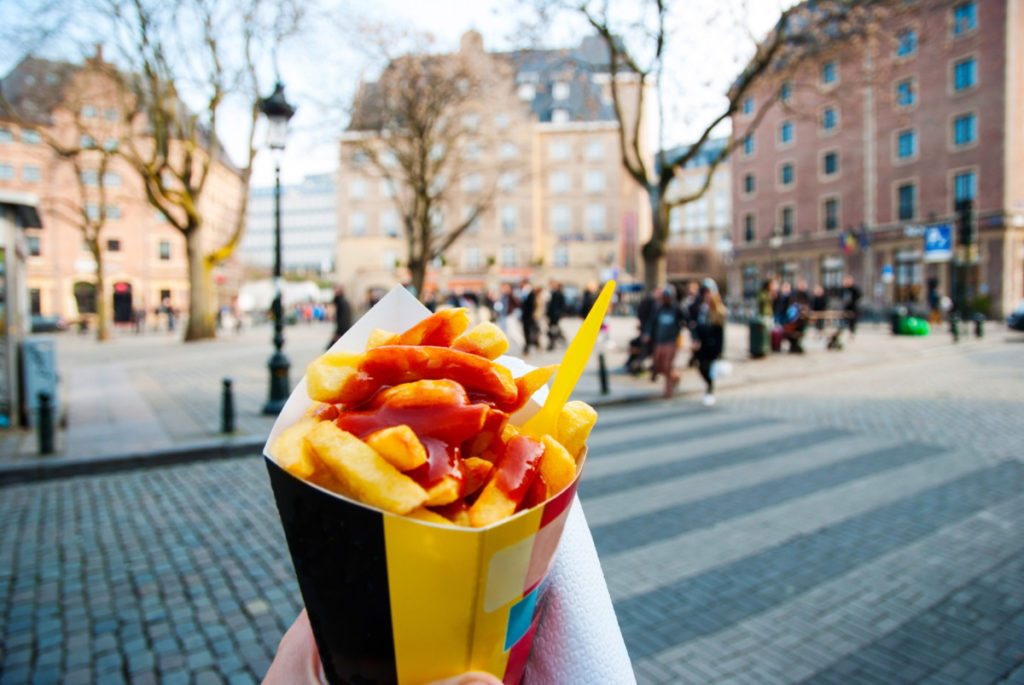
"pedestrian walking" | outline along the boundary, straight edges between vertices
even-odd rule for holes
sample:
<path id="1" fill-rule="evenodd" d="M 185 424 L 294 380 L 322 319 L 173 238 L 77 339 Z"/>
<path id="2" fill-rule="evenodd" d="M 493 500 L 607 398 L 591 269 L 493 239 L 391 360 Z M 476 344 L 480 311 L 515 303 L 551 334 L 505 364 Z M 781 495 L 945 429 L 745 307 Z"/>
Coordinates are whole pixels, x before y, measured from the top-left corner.
<path id="1" fill-rule="evenodd" d="M 844 310 L 851 340 L 852 340 L 855 334 L 859 316 L 859 302 L 862 296 L 862 292 L 855 283 L 852 275 L 847 274 L 844 278 L 843 284 Z"/>
<path id="2" fill-rule="evenodd" d="M 825 322 L 822 314 L 827 308 L 827 299 L 824 288 L 818 285 L 813 288 L 810 304 L 810 310 L 816 314 L 815 327 L 817 332 L 816 337 L 823 337 L 824 326 Z"/>
<path id="3" fill-rule="evenodd" d="M 531 346 L 540 349 L 539 338 L 539 328 L 536 318 L 537 294 L 528 280 L 523 280 L 521 287 L 520 298 L 521 320 L 524 338 L 523 349 L 523 357 L 527 356 Z"/>
<path id="4" fill-rule="evenodd" d="M 566 311 L 566 301 L 559 282 L 552 281 L 549 286 L 549 295 L 546 307 L 546 314 L 548 325 L 547 329 L 548 337 L 548 351 L 553 350 L 557 342 L 565 344 L 565 338 L 560 328 L 560 321 Z"/>
<path id="5" fill-rule="evenodd" d="M 670 398 L 679 382 L 680 374 L 674 367 L 674 360 L 678 349 L 680 336 L 686 322 L 686 316 L 676 301 L 674 288 L 664 287 L 660 292 L 658 305 L 649 318 L 648 328 L 645 330 L 643 338 L 645 343 L 653 346 L 654 362 L 654 372 L 663 375 L 665 384 L 663 397 Z"/>
<path id="6" fill-rule="evenodd" d="M 696 335 L 693 347 L 699 371 L 706 384 L 706 392 L 701 402 L 706 406 L 715 405 L 713 365 L 721 357 L 724 347 L 724 326 L 728 312 L 723 303 L 713 281 L 711 284 L 705 283 L 701 289 L 701 301 L 697 311 L 694 330 Z"/>
<path id="7" fill-rule="evenodd" d="M 352 314 L 351 307 L 345 295 L 342 287 L 338 285 L 335 289 L 333 301 L 334 311 L 334 321 L 335 325 L 331 340 L 327 347 L 329 348 L 352 326 Z"/>

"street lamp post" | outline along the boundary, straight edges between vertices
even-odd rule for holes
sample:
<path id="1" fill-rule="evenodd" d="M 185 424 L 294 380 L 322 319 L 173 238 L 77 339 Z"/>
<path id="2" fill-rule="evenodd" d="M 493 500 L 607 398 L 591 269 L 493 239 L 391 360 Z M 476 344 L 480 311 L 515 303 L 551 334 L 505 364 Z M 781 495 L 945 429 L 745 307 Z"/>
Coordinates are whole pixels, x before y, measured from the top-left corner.
<path id="1" fill-rule="evenodd" d="M 262 412 L 267 415 L 276 415 L 281 411 L 287 399 L 289 391 L 289 383 L 288 376 L 290 363 L 282 351 L 284 343 L 283 325 L 282 284 L 280 189 L 280 155 L 285 146 L 288 120 L 295 114 L 295 108 L 285 100 L 283 83 L 277 82 L 274 91 L 270 96 L 259 101 L 259 109 L 268 119 L 268 145 L 275 155 L 274 224 L 275 234 L 274 271 L 275 297 L 272 306 L 274 322 L 274 333 L 273 342 L 275 350 L 268 363 L 270 377 L 269 384 L 269 396 Z"/>

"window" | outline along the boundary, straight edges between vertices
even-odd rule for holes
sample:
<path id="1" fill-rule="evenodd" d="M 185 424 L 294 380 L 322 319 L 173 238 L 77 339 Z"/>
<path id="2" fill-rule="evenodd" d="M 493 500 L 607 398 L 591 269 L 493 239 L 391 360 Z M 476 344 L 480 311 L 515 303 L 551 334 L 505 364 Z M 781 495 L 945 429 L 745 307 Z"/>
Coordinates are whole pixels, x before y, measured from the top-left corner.
<path id="1" fill-rule="evenodd" d="M 834 60 L 830 60 L 822 66 L 822 73 L 821 75 L 823 84 L 830 84 L 835 82 L 838 78 L 837 65 Z"/>
<path id="2" fill-rule="evenodd" d="M 503 159 L 511 159 L 516 157 L 517 153 L 517 147 L 515 143 L 508 141 L 500 143 L 499 150 L 499 157 Z"/>
<path id="3" fill-rule="evenodd" d="M 509 115 L 505 113 L 500 113 L 494 116 L 494 121 L 495 127 L 502 130 L 508 127 L 510 120 Z"/>
<path id="4" fill-rule="evenodd" d="M 105 205 L 105 212 L 106 218 L 111 219 L 119 219 L 122 217 L 120 205 Z"/>
<path id="5" fill-rule="evenodd" d="M 350 232 L 352 236 L 364 236 L 366 233 L 367 222 L 366 213 L 359 211 L 355 211 L 350 214 Z"/>
<path id="6" fill-rule="evenodd" d="M 470 270 L 477 270 L 480 265 L 480 252 L 478 246 L 467 246 L 463 252 L 463 268 Z"/>
<path id="7" fill-rule="evenodd" d="M 88 219 L 95 221 L 99 219 L 100 215 L 99 206 L 94 203 L 87 203 L 85 206 L 85 213 Z"/>
<path id="8" fill-rule="evenodd" d="M 743 183 L 743 187 L 744 193 L 750 194 L 754 192 L 756 188 L 754 175 L 749 173 L 744 176 Z"/>
<path id="9" fill-rule="evenodd" d="M 552 232 L 562 234 L 567 234 L 570 229 L 570 216 L 569 207 L 565 205 L 556 205 L 551 208 L 550 214 L 551 228 Z"/>
<path id="10" fill-rule="evenodd" d="M 21 133 L 21 139 L 23 143 L 30 144 L 39 144 L 41 140 L 41 136 L 36 130 L 24 129 Z M 0 133 L 0 138 L 2 138 L 2 133 Z"/>
<path id="11" fill-rule="evenodd" d="M 794 128 L 792 122 L 787 121 L 781 124 L 779 132 L 779 139 L 781 144 L 792 142 Z"/>
<path id="12" fill-rule="evenodd" d="M 915 200 L 916 190 L 915 185 L 911 183 L 901 184 L 897 189 L 898 199 L 898 212 L 897 216 L 898 220 L 912 220 L 916 214 Z"/>
<path id="13" fill-rule="evenodd" d="M 954 197 L 955 203 L 964 200 L 974 200 L 976 193 L 976 176 L 974 172 L 965 172 L 956 175 L 954 178 Z"/>
<path id="14" fill-rule="evenodd" d="M 465 230 L 468 233 L 478 233 L 480 224 L 480 216 L 478 212 L 476 217 L 469 224 Z M 467 206 L 463 208 L 462 217 L 463 222 L 468 221 L 473 214 L 476 208 L 472 206 Z"/>
<path id="15" fill-rule="evenodd" d="M 107 151 L 112 152 L 118 149 L 119 145 L 119 141 L 113 138 L 109 138 L 104 140 L 103 145 L 103 149 Z"/>
<path id="16" fill-rule="evenodd" d="M 13 135 L 10 129 L 0 127 L 0 143 L 5 143 L 13 141 Z"/>
<path id="17" fill-rule="evenodd" d="M 535 99 L 536 91 L 534 83 L 521 83 L 518 88 L 518 96 L 521 100 L 528 101 Z"/>
<path id="18" fill-rule="evenodd" d="M 794 211 L 792 207 L 784 207 L 781 212 L 782 236 L 790 236 L 793 234 L 794 226 Z"/>
<path id="19" fill-rule="evenodd" d="M 898 33 L 898 40 L 897 55 L 901 57 L 909 56 L 915 53 L 916 49 L 916 32 L 912 29 L 904 29 Z"/>
<path id="20" fill-rule="evenodd" d="M 555 267 L 569 267 L 569 253 L 568 246 L 564 245 L 557 245 L 554 249 L 553 261 Z"/>
<path id="21" fill-rule="evenodd" d="M 111 121 L 117 121 L 119 117 L 117 110 L 112 108 L 106 108 L 103 115 L 106 120 Z"/>
<path id="22" fill-rule="evenodd" d="M 93 149 L 97 147 L 95 141 L 91 136 L 84 134 L 80 135 L 79 147 L 83 149 Z"/>
<path id="23" fill-rule="evenodd" d="M 605 148 L 603 140 L 595 139 L 587 142 L 585 153 L 587 159 L 600 159 L 604 158 Z"/>
<path id="24" fill-rule="evenodd" d="M 382 165 L 386 167 L 392 167 L 396 166 L 398 162 L 396 154 L 393 150 L 384 150 L 380 155 L 380 160 Z"/>
<path id="25" fill-rule="evenodd" d="M 755 241 L 755 219 L 753 214 L 746 214 L 744 217 L 744 235 L 745 241 L 749 243 Z"/>
<path id="26" fill-rule="evenodd" d="M 585 214 L 585 219 L 587 230 L 592 234 L 598 234 L 606 232 L 606 209 L 604 205 L 600 204 L 591 204 L 586 207 Z"/>
<path id="27" fill-rule="evenodd" d="M 787 186 L 793 183 L 794 175 L 794 169 L 792 163 L 785 163 L 780 168 L 780 183 L 785 186 Z"/>
<path id="28" fill-rule="evenodd" d="M 784 82 L 780 88 L 780 98 L 783 103 L 788 103 L 792 93 L 792 85 L 788 82 Z"/>
<path id="29" fill-rule="evenodd" d="M 464 115 L 462 119 L 462 124 L 465 130 L 470 131 L 475 131 L 478 129 L 480 121 L 480 115 L 474 112 L 471 112 Z"/>
<path id="30" fill-rule="evenodd" d="M 77 311 L 81 314 L 91 313 L 92 314 L 96 313 L 96 290 L 94 284 L 85 282 L 76 282 L 73 287 L 73 294 L 75 298 Z"/>
<path id="31" fill-rule="evenodd" d="M 823 157 L 823 170 L 826 175 L 832 175 L 838 172 L 838 153 L 834 152 L 828 152 Z"/>
<path id="32" fill-rule="evenodd" d="M 120 174 L 113 172 L 108 172 L 103 175 L 103 179 L 102 179 L 104 187 L 119 187 L 121 184 L 121 179 Z"/>
<path id="33" fill-rule="evenodd" d="M 549 148 L 549 157 L 554 160 L 564 160 L 569 158 L 570 154 L 570 146 L 568 141 L 562 140 L 551 141 Z"/>
<path id="34" fill-rule="evenodd" d="M 392 209 L 382 212 L 381 217 L 381 226 L 382 234 L 387 237 L 398 237 L 398 214 L 396 210 Z"/>
<path id="35" fill-rule="evenodd" d="M 517 226 L 518 213 L 517 208 L 513 205 L 505 205 L 500 208 L 499 213 L 502 232 L 507 235 L 515 233 Z"/>
<path id="36" fill-rule="evenodd" d="M 916 134 L 914 130 L 908 129 L 899 132 L 897 136 L 897 156 L 901 159 L 907 159 L 916 156 Z"/>
<path id="37" fill-rule="evenodd" d="M 107 242 L 107 251 L 112 252 L 119 252 L 121 248 L 120 239 L 108 239 Z"/>
<path id="38" fill-rule="evenodd" d="M 388 271 L 395 269 L 398 263 L 398 254 L 396 250 L 392 249 L 386 249 L 381 252 L 381 261 L 380 265 L 383 270 Z"/>
<path id="39" fill-rule="evenodd" d="M 977 63 L 974 57 L 960 60 L 954 63 L 954 90 L 957 91 L 963 90 L 974 86 L 977 80 Z"/>
<path id="40" fill-rule="evenodd" d="M 390 179 L 385 178 L 380 180 L 380 193 L 383 198 L 393 198 L 395 195 L 395 187 L 394 182 Z"/>
<path id="41" fill-rule="evenodd" d="M 755 147 L 753 134 L 747 134 L 743 140 L 743 151 L 745 155 L 750 155 L 754 153 Z"/>
<path id="42" fill-rule="evenodd" d="M 505 268 L 514 268 L 517 262 L 516 253 L 516 247 L 513 245 L 503 245 L 501 249 L 501 265 Z"/>
<path id="43" fill-rule="evenodd" d="M 29 256 L 41 256 L 41 248 L 40 237 L 37 235 L 26 235 L 26 246 Z"/>
<path id="44" fill-rule="evenodd" d="M 839 224 L 839 218 L 838 214 L 839 204 L 838 199 L 830 198 L 823 203 L 823 211 L 824 229 L 827 231 L 835 230 Z"/>
<path id="45" fill-rule="evenodd" d="M 0 180 L 13 180 L 15 176 L 14 166 L 9 164 L 0 164 Z"/>
<path id="46" fill-rule="evenodd" d="M 83 118 L 92 118 L 96 117 L 96 108 L 91 105 L 83 105 L 81 112 Z"/>
<path id="47" fill-rule="evenodd" d="M 555 109 L 552 113 L 552 117 L 551 119 L 552 123 L 567 123 L 570 119 L 568 110 L 562 109 Z"/>
<path id="48" fill-rule="evenodd" d="M 368 158 L 366 152 L 362 150 L 356 150 L 352 153 L 351 162 L 352 167 L 357 168 L 364 166 Z"/>
<path id="49" fill-rule="evenodd" d="M 158 256 L 161 261 L 169 261 L 171 258 L 171 246 L 169 241 L 160 241 L 158 248 Z"/>
<path id="50" fill-rule="evenodd" d="M 914 81 L 911 77 L 897 83 L 897 104 L 901 107 L 909 106 L 915 104 L 916 100 L 916 90 Z"/>
<path id="51" fill-rule="evenodd" d="M 352 180 L 349 185 L 349 197 L 353 200 L 357 200 L 365 198 L 366 192 L 366 187 L 365 180 L 360 178 Z"/>
<path id="52" fill-rule="evenodd" d="M 30 314 L 35 315 L 41 314 L 41 291 L 37 288 L 29 289 L 30 310 Z"/>
<path id="53" fill-rule="evenodd" d="M 977 132 L 977 126 L 975 114 L 966 114 L 954 118 L 954 144 L 958 146 L 969 144 L 976 140 Z"/>
<path id="54" fill-rule="evenodd" d="M 98 185 L 99 179 L 99 173 L 95 170 L 83 170 L 81 172 L 80 179 L 82 184 L 88 186 L 94 186 Z"/>
<path id="55" fill-rule="evenodd" d="M 835 129 L 838 123 L 838 114 L 836 109 L 832 106 L 824 108 L 822 116 L 822 126 L 825 131 L 831 131 Z"/>
<path id="56" fill-rule="evenodd" d="M 510 191 L 515 190 L 517 183 L 517 174 L 514 172 L 508 171 L 510 172 L 504 172 L 499 175 L 497 183 L 499 189 L 503 191 Z"/>
<path id="57" fill-rule="evenodd" d="M 588 192 L 601 192 L 605 190 L 605 176 L 603 171 L 591 170 L 586 172 L 585 177 L 585 190 Z"/>
<path id="58" fill-rule="evenodd" d="M 554 100 L 559 101 L 567 100 L 569 98 L 570 88 L 568 83 L 562 82 L 557 82 L 553 85 L 552 92 L 552 96 Z"/>
<path id="59" fill-rule="evenodd" d="M 754 113 L 755 106 L 753 97 L 747 96 L 743 101 L 741 110 L 743 115 L 750 115 Z"/>
<path id="60" fill-rule="evenodd" d="M 22 179 L 26 182 L 39 182 L 41 179 L 41 171 L 39 166 L 29 166 L 27 165 L 22 168 Z"/>
<path id="61" fill-rule="evenodd" d="M 561 171 L 556 172 L 552 172 L 549 177 L 549 190 L 553 193 L 563 193 L 569 191 L 570 181 L 569 172 Z"/>
<path id="62" fill-rule="evenodd" d="M 463 150 L 463 155 L 465 159 L 474 161 L 480 159 L 481 153 L 481 145 L 475 141 L 471 141 L 466 144 Z"/>
<path id="63" fill-rule="evenodd" d="M 482 175 L 478 173 L 472 173 L 463 177 L 462 182 L 462 191 L 469 193 L 474 193 L 482 191 Z"/>
<path id="64" fill-rule="evenodd" d="M 957 36 L 965 34 L 977 28 L 977 18 L 976 3 L 973 1 L 961 3 L 954 7 L 953 14 L 953 34 Z"/>

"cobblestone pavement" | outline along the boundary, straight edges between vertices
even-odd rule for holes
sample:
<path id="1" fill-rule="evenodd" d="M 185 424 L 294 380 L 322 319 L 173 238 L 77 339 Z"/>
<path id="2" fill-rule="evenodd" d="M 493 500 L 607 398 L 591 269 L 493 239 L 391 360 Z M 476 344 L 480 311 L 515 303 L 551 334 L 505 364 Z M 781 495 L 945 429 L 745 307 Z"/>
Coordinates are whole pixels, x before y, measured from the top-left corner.
<path id="1" fill-rule="evenodd" d="M 1020 444 L 1024 413 L 1024 345 L 1004 345 L 740 388 L 722 388 L 717 406 L 705 409 L 689 398 L 603 409 L 580 491 L 639 683 L 1024 683 L 1024 463 Z M 281 634 L 299 610 L 299 598 L 262 464 L 254 457 L 1 488 L 0 500 L 0 683 L 155 682 L 256 682 L 263 675 Z"/>

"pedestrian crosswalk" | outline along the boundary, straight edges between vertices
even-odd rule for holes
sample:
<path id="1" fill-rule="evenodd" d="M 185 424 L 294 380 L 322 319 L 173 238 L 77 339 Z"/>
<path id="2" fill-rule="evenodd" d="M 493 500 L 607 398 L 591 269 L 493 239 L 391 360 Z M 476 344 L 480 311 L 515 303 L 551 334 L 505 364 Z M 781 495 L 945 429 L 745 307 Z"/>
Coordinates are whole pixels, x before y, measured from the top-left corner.
<path id="1" fill-rule="evenodd" d="M 714 682 L 798 682 L 816 676 L 819 682 L 850 682 L 886 674 L 885 682 L 917 682 L 927 676 L 944 677 L 963 668 L 956 655 L 969 651 L 1003 676 L 1013 669 L 1012 655 L 999 653 L 997 636 L 1011 633 L 1004 623 L 971 622 L 950 639 L 959 646 L 955 654 L 935 644 L 914 656 L 900 655 L 898 645 L 926 640 L 929 613 L 948 595 L 1024 558 L 1024 463 L 972 451 L 730 411 L 671 404 L 603 411 L 592 441 L 580 492 L 639 683 Z M 1001 596 L 1003 621 L 1024 619 L 1024 581 L 1022 577 Z"/>

